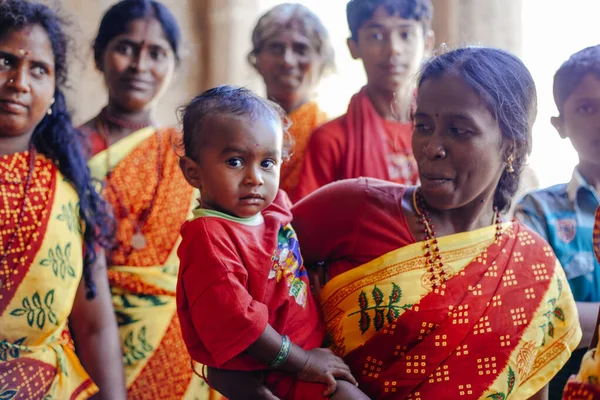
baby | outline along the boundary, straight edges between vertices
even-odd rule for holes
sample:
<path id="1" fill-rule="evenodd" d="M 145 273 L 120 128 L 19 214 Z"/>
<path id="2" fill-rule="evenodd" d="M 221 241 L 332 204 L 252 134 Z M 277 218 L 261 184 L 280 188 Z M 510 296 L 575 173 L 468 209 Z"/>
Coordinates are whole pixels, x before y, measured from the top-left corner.
<path id="1" fill-rule="evenodd" d="M 185 223 L 181 230 L 182 240 L 178 253 L 181 262 L 177 292 L 178 311 L 184 339 L 192 359 L 213 368 L 242 371 L 265 371 L 265 384 L 280 399 L 312 399 L 326 396 L 335 399 L 368 399 L 358 388 L 348 366 L 328 349 L 320 348 L 324 337 L 324 330 L 317 307 L 309 289 L 309 281 L 295 233 L 291 225 L 290 202 L 285 192 L 279 190 L 279 173 L 282 162 L 288 155 L 286 117 L 281 107 L 242 88 L 222 86 L 209 90 L 194 99 L 183 111 L 183 144 L 185 155 L 179 163 L 188 183 L 200 190 L 200 208 L 195 210 L 193 219 Z"/>

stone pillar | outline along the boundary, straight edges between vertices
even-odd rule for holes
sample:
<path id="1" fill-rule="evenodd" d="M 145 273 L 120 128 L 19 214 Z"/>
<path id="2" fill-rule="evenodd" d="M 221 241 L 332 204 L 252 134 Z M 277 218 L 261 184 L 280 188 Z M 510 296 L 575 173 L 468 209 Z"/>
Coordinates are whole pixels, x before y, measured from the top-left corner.
<path id="1" fill-rule="evenodd" d="M 233 84 L 247 86 L 255 86 L 258 80 L 257 75 L 246 61 L 246 56 L 251 48 L 251 33 L 258 17 L 260 0 L 202 0 L 197 3 L 204 3 L 204 34 L 203 41 L 206 45 L 202 54 L 205 68 L 205 73 L 202 80 L 202 87 L 207 88 L 222 84 Z"/>
<path id="2" fill-rule="evenodd" d="M 436 44 L 445 43 L 451 48 L 469 45 L 482 45 L 502 48 L 520 56 L 522 48 L 522 0 L 432 0 L 435 8 L 433 26 L 436 36 Z"/>

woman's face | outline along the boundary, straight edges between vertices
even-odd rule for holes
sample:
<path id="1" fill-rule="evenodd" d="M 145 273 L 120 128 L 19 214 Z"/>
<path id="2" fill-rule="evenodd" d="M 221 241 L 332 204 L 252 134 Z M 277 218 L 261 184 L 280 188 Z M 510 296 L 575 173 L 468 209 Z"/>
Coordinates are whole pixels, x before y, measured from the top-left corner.
<path id="1" fill-rule="evenodd" d="M 125 111 L 134 112 L 142 110 L 152 106 L 166 90 L 173 74 L 175 66 L 175 56 L 159 21 L 153 18 L 137 19 L 130 22 L 127 27 L 126 32 L 113 38 L 108 44 L 103 54 L 101 67 L 109 93 L 109 100 Z"/>
<path id="2" fill-rule="evenodd" d="M 55 72 L 54 55 L 51 43 L 45 30 L 39 25 L 29 25 L 20 30 L 9 30 L 0 39 L 0 137 L 19 137 L 32 134 L 35 128 L 47 114 L 48 110 L 51 106 L 55 88 Z"/>
<path id="3" fill-rule="evenodd" d="M 309 39 L 296 23 L 283 28 L 265 41 L 260 51 L 256 56 L 256 68 L 263 78 L 266 86 L 268 97 L 282 103 L 303 103 L 309 100 L 318 81 L 321 67 L 321 60 L 316 50 Z"/>
<path id="4" fill-rule="evenodd" d="M 485 202 L 493 197 L 501 175 L 506 166 L 506 154 L 499 125 L 485 103 L 464 81 L 461 77 L 453 74 L 447 74 L 440 77 L 428 79 L 419 87 L 412 147 L 418 166 L 422 192 L 428 204 L 438 210 L 448 210 L 460 208 L 476 202 Z"/>

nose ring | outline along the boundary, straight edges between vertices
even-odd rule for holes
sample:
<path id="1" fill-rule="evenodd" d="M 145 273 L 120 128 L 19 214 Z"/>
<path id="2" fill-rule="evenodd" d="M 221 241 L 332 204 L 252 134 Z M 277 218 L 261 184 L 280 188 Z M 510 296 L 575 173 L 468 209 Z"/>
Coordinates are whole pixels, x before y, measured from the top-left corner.
<path id="1" fill-rule="evenodd" d="M 10 84 L 14 83 L 14 79 L 9 79 L 9 83 L 12 83 Z"/>

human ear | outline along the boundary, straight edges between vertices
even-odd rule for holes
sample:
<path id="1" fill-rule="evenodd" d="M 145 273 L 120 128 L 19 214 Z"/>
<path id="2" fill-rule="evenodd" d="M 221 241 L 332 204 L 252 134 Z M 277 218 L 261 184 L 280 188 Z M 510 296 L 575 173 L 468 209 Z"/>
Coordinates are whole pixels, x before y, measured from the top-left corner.
<path id="1" fill-rule="evenodd" d="M 185 156 L 180 158 L 179 163 L 180 168 L 186 180 L 191 186 L 201 190 L 202 186 L 200 175 L 200 169 L 197 163 L 189 157 Z"/>
<path id="2" fill-rule="evenodd" d="M 567 136 L 564 129 L 564 122 L 562 117 L 558 117 L 554 116 L 556 117 L 551 117 L 550 121 L 551 123 L 557 131 L 562 139 L 568 138 L 567 137 Z"/>
<path id="3" fill-rule="evenodd" d="M 358 43 L 351 37 L 347 39 L 347 45 L 351 55 L 353 59 L 360 59 L 360 53 L 358 47 Z"/>

